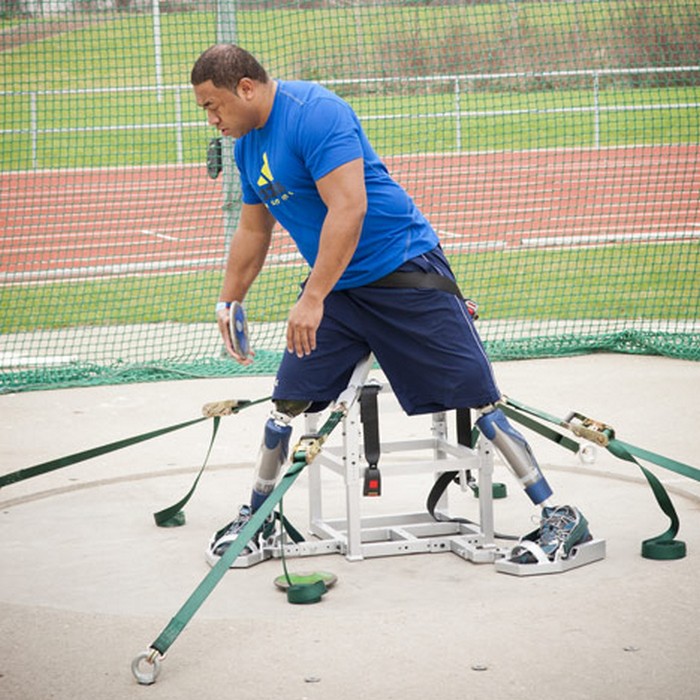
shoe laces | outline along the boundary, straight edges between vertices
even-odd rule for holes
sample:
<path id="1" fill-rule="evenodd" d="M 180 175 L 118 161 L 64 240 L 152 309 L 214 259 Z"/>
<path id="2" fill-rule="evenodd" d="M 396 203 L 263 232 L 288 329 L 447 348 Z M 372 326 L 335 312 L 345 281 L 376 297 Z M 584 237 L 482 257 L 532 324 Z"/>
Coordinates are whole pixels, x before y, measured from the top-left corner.
<path id="1" fill-rule="evenodd" d="M 570 508 L 566 506 L 554 509 L 549 513 L 543 516 L 540 527 L 540 534 L 537 541 L 541 544 L 550 544 L 557 543 L 565 539 L 569 531 L 571 531 L 576 522 L 576 513 Z"/>
<path id="2" fill-rule="evenodd" d="M 242 530 L 244 526 L 248 523 L 251 517 L 251 513 L 248 507 L 244 506 L 239 511 L 238 516 L 225 528 L 221 534 L 236 534 Z"/>

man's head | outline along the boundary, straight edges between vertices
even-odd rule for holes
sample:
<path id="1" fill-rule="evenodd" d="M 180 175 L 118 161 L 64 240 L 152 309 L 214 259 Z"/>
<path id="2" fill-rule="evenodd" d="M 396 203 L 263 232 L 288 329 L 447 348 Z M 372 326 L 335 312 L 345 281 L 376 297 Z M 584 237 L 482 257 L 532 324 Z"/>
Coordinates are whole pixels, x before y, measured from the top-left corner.
<path id="1" fill-rule="evenodd" d="M 212 82 L 215 87 L 228 89 L 234 92 L 241 79 L 246 77 L 261 83 L 268 83 L 268 76 L 265 70 L 255 57 L 241 47 L 231 44 L 215 44 L 202 53 L 193 66 L 191 74 L 191 84 L 196 86 L 208 81 Z"/>
<path id="2" fill-rule="evenodd" d="M 194 64 L 191 74 L 191 79 L 198 105 L 206 110 L 209 123 L 219 129 L 223 135 L 237 137 L 243 136 L 253 129 L 262 127 L 268 118 L 274 97 L 274 83 L 270 81 L 265 70 L 251 54 L 238 46 L 230 44 L 217 44 L 206 50 Z"/>

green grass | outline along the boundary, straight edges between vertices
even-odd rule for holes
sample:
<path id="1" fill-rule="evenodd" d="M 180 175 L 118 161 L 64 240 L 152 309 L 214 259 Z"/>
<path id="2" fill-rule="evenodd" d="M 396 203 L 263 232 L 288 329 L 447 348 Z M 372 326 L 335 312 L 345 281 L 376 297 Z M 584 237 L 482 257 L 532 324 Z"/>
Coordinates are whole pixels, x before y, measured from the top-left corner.
<path id="1" fill-rule="evenodd" d="M 459 150 L 519 150 L 564 147 L 589 147 L 595 145 L 595 117 L 593 111 L 562 111 L 569 110 L 593 109 L 594 98 L 592 89 L 560 92 L 468 94 L 462 97 L 459 111 L 471 113 L 460 118 L 461 139 Z M 657 144 L 697 142 L 700 131 L 700 111 L 697 107 L 647 111 L 608 111 L 607 108 L 658 105 L 700 104 L 700 87 L 685 88 L 647 89 L 605 92 L 600 95 L 600 106 L 606 110 L 600 113 L 600 145 Z M 365 126 L 371 140 L 382 154 L 451 151 L 458 149 L 455 116 L 442 118 L 426 116 L 383 121 L 367 120 Z M 411 98 L 351 99 L 360 117 L 380 113 L 387 115 L 410 114 L 411 104 L 414 114 L 432 114 L 456 111 L 452 96 L 432 95 Z M 494 112 L 511 112 L 501 116 Z"/>
<path id="2" fill-rule="evenodd" d="M 152 20 L 149 14 L 117 15 L 104 14 L 90 18 L 88 26 L 55 34 L 23 45 L 3 53 L 4 70 L 0 78 L 0 90 L 58 90 L 155 85 L 155 57 Z M 215 16 L 211 13 L 182 13 L 162 15 L 161 20 L 163 79 L 165 84 L 188 84 L 188 67 L 198 54 L 215 40 Z M 31 22 L 26 24 L 26 31 L 29 36 L 33 30 Z M 56 17 L 56 22 L 64 22 L 66 17 Z M 76 15 L 75 19 L 80 20 L 82 15 Z"/>
<path id="3" fill-rule="evenodd" d="M 480 302 L 482 318 L 492 320 L 509 318 L 558 320 L 588 318 L 691 320 L 688 300 L 700 298 L 700 244 L 688 244 L 607 246 L 602 248 L 497 252 L 450 256 L 463 292 Z M 168 322 L 189 323 L 212 322 L 212 300 L 218 296 L 221 273 L 199 273 L 187 275 L 138 277 L 0 288 L 0 332 L 4 334 L 57 328 Z M 305 271 L 301 267 L 266 267 L 249 294 L 246 304 L 251 321 L 284 321 L 296 295 Z M 582 290 L 591 302 L 582 314 L 581 303 Z M 51 300 L 50 315 L 46 313 L 46 299 Z"/>
<path id="4" fill-rule="evenodd" d="M 460 117 L 461 143 L 457 143 L 456 117 L 416 116 L 455 113 L 454 97 L 447 95 L 349 97 L 365 125 L 370 139 L 382 155 L 463 150 L 515 150 L 562 147 L 589 147 L 594 145 L 594 115 L 590 112 L 551 113 L 555 110 L 592 108 L 594 95 L 590 89 L 526 94 L 478 92 L 461 96 L 460 109 L 472 115 Z M 70 132 L 41 134 L 38 140 L 37 163 L 38 168 L 152 165 L 177 162 L 176 129 L 159 125 L 176 123 L 176 101 L 173 92 L 167 92 L 160 103 L 154 93 L 47 96 L 40 98 L 38 129 L 74 129 Z M 700 108 L 686 108 L 665 110 L 602 112 L 600 122 L 600 145 L 657 144 L 697 142 L 700 131 Z M 678 87 L 602 92 L 600 102 L 602 107 L 700 103 L 700 87 Z M 212 134 L 188 89 L 181 96 L 182 121 L 192 124 L 182 130 L 183 161 L 187 163 L 202 162 L 205 145 Z M 0 170 L 22 170 L 32 168 L 30 134 L 0 134 Z M 23 95 L 0 97 L 0 106 L 6 129 L 25 129 L 29 98 Z M 104 130 L 116 125 L 133 127 L 146 124 L 149 128 Z M 492 112 L 507 111 L 515 113 L 498 117 Z M 378 116 L 403 118 L 369 119 Z"/>
<path id="5" fill-rule="evenodd" d="M 453 257 L 453 265 L 464 292 L 474 297 L 482 306 L 483 317 L 491 319 L 507 318 L 560 320 L 573 319 L 646 319 L 695 320 L 696 308 L 689 300 L 700 298 L 700 244 L 693 242 L 685 244 L 618 245 L 595 248 L 519 251 Z"/>
<path id="6" fill-rule="evenodd" d="M 235 19 L 240 42 L 259 56 L 275 77 L 318 79 L 459 74 L 467 73 L 666 65 L 670 59 L 663 51 L 671 36 L 677 63 L 699 62 L 692 31 L 697 21 L 697 0 L 675 0 L 667 5 L 648 3 L 641 2 L 513 3 L 434 7 L 420 3 L 317 9 L 239 10 Z M 414 115 L 403 119 L 367 122 L 367 129 L 378 151 L 385 156 L 407 152 L 590 146 L 595 142 L 592 113 L 543 114 L 547 110 L 592 107 L 594 98 L 590 78 L 543 79 L 534 77 L 462 84 L 461 109 L 476 112 L 531 110 L 531 114 L 469 116 L 461 119 L 462 142 L 457 143 L 455 119 L 414 116 L 454 111 L 453 85 L 435 82 L 421 88 L 401 80 L 381 86 L 336 86 L 362 115 Z M 0 122 L 6 130 L 28 130 L 31 111 L 28 91 L 118 89 L 156 85 L 153 27 L 150 14 L 103 14 L 65 16 L 33 22 L 13 22 L 15 32 L 26 32 L 28 43 L 4 51 L 0 90 L 24 94 L 0 95 Z M 70 133 L 40 133 L 34 162 L 29 133 L 0 135 L 0 170 L 118 165 L 133 166 L 176 162 L 175 131 L 171 128 L 90 132 L 94 128 L 174 123 L 177 117 L 175 96 L 169 91 L 160 103 L 154 93 L 109 92 L 38 96 L 37 127 L 42 130 L 77 130 Z M 676 110 L 606 113 L 601 118 L 601 144 L 698 142 L 700 109 Z M 216 36 L 216 16 L 210 12 L 181 12 L 161 15 L 163 84 L 186 86 L 192 61 Z M 700 75 L 694 74 L 694 87 L 673 85 L 671 76 L 636 78 L 601 77 L 601 107 L 700 102 Z M 184 162 L 200 162 L 210 131 L 187 86 L 181 102 L 183 122 L 196 124 L 182 131 Z M 54 23 L 64 31 L 29 41 L 35 26 L 42 29 Z M 64 25 L 72 19 L 82 23 L 68 30 Z"/>
<path id="7" fill-rule="evenodd" d="M 577 2 L 508 2 L 455 6 L 408 3 L 313 9 L 282 8 L 235 11 L 236 39 L 262 58 L 265 64 L 277 75 L 303 78 L 408 75 L 482 71 L 499 72 L 506 68 L 551 69 L 573 66 L 575 52 L 585 57 L 589 67 L 632 65 L 653 53 L 653 65 L 665 65 L 664 40 L 672 38 L 676 55 L 686 37 L 692 52 L 698 19 L 697 0 L 674 0 L 664 3 L 641 0 L 631 2 L 590 0 Z M 79 88 L 154 84 L 153 22 L 150 13 L 81 13 L 23 22 L 5 20 L 2 26 L 33 37 L 35 27 L 60 26 L 61 32 L 3 52 L 4 69 L 0 78 L 0 90 Z M 216 39 L 216 18 L 213 12 L 173 12 L 160 15 L 165 83 L 186 84 L 189 67 L 199 53 Z M 640 46 L 636 38 L 651 28 L 655 47 Z M 79 22 L 77 28 L 65 28 L 65 22 Z"/>

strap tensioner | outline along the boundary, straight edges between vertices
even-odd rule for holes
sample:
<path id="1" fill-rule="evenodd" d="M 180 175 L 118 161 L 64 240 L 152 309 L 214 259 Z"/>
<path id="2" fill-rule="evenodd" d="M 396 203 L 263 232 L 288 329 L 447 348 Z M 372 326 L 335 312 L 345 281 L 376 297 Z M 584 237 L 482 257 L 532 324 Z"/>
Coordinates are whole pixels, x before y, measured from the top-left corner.
<path id="1" fill-rule="evenodd" d="M 603 447 L 607 447 L 609 443 L 615 436 L 615 430 L 609 425 L 600 421 L 587 417 L 580 413 L 576 412 L 571 412 L 564 420 L 573 434 Z"/>

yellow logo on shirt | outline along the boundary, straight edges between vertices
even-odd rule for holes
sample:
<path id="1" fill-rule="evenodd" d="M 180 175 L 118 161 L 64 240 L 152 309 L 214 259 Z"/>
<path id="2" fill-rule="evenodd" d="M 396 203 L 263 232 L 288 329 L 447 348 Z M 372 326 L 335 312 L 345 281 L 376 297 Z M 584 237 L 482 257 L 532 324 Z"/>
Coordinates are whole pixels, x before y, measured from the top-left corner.
<path id="1" fill-rule="evenodd" d="M 287 200 L 293 193 L 287 190 L 285 186 L 275 180 L 269 162 L 268 154 L 263 152 L 263 161 L 259 177 L 256 184 L 259 188 L 259 193 L 263 201 L 268 207 L 279 205 L 283 200 Z"/>
<path id="2" fill-rule="evenodd" d="M 270 167 L 267 153 L 263 153 L 263 165 L 261 169 L 261 175 L 256 184 L 261 187 L 265 186 L 267 184 L 271 184 L 273 180 L 273 176 Z"/>

